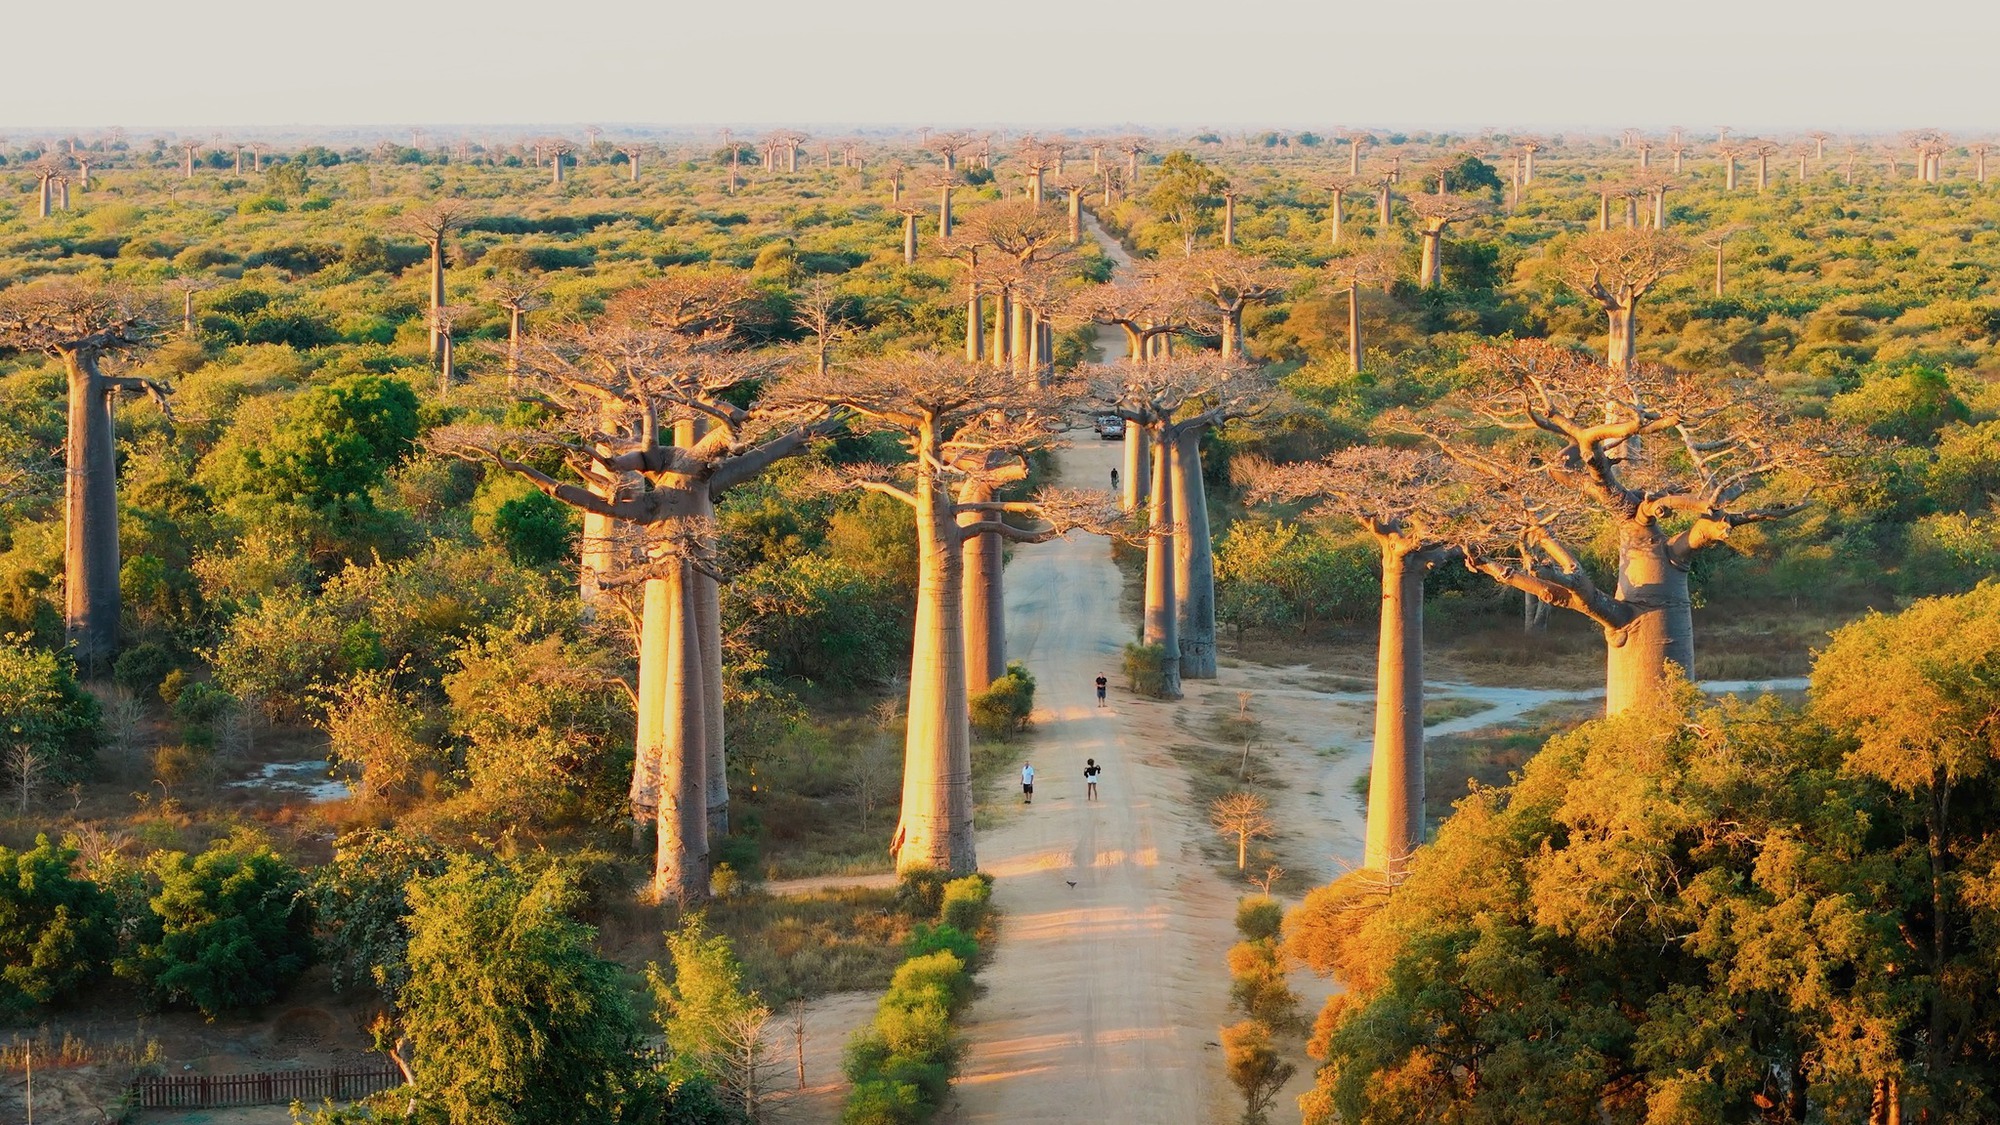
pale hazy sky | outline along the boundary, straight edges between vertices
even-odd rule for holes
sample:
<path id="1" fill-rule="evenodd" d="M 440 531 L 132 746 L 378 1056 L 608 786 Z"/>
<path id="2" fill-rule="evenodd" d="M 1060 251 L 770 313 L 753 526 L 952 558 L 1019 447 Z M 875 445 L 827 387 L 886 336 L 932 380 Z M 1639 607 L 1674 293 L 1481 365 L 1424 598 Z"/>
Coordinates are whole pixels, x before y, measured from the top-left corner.
<path id="1" fill-rule="evenodd" d="M 11 3 L 0 130 L 120 125 L 129 129 L 434 124 L 911 124 L 1540 127 L 1587 126 L 1884 129 L 1930 125 L 1963 132 L 2000 126 L 1993 56 L 2000 16 L 1995 0 L 1433 0 L 1360 4 L 1318 0 L 985 0 L 976 3 L 915 0 L 490 0 L 450 3 L 421 0 L 73 0 L 69 3 Z"/>

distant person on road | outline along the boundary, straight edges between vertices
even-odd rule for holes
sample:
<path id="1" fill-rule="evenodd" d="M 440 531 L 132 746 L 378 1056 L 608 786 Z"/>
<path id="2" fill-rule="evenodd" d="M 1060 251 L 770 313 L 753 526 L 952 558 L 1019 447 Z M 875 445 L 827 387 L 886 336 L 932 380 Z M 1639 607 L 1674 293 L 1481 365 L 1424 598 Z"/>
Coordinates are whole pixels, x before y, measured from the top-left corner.
<path id="1" fill-rule="evenodd" d="M 1024 764 L 1022 771 L 1022 787 L 1024 795 L 1024 804 L 1032 804 L 1033 788 L 1035 772 L 1032 764 Z"/>
<path id="2" fill-rule="evenodd" d="M 1101 674 L 1095 678 L 1096 699 L 1099 707 L 1105 707 L 1108 681 L 1106 676 Z"/>
<path id="3" fill-rule="evenodd" d="M 1102 770 L 1092 759 L 1087 759 L 1084 775 L 1086 783 L 1087 800 L 1096 800 L 1098 796 L 1098 783 Z"/>
<path id="4" fill-rule="evenodd" d="M 1118 468 L 1112 468 L 1110 472 L 1111 486 L 1111 490 L 1115 492 L 1119 490 L 1120 484 L 1120 476 Z"/>

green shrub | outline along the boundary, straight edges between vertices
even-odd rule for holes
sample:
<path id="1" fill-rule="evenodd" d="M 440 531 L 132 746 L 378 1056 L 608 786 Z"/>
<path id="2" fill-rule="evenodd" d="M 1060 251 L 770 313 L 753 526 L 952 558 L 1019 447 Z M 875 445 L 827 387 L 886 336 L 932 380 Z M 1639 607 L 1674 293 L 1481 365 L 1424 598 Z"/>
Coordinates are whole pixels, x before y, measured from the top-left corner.
<path id="1" fill-rule="evenodd" d="M 1165 698 L 1167 689 L 1164 667 L 1165 655 L 1163 646 L 1128 643 L 1125 650 L 1124 669 L 1130 688 L 1135 694 L 1148 698 Z"/>
<path id="2" fill-rule="evenodd" d="M 942 887 L 938 914 L 942 923 L 970 935 L 980 932 L 990 914 L 991 877 L 983 874 L 974 874 L 950 881 Z"/>
<path id="3" fill-rule="evenodd" d="M 46 835 L 39 835 L 34 848 L 22 853 L 0 847 L 0 966 L 0 1016 L 19 1016 L 38 1005 L 65 1000 L 106 968 L 115 950 L 117 920 L 113 898 L 94 883 L 71 874 L 78 852 L 69 846 L 53 846 Z"/>
<path id="4" fill-rule="evenodd" d="M 912 958 L 899 967 L 892 978 L 890 988 L 882 1000 L 883 1008 L 899 1004 L 919 1004 L 933 998 L 942 998 L 950 1012 L 955 1013 L 971 998 L 972 981 L 965 961 L 948 952 L 939 951 Z"/>
<path id="5" fill-rule="evenodd" d="M 950 1010 L 943 996 L 934 996 L 922 1002 L 905 1005 L 884 1004 L 877 1014 L 873 1025 L 890 1051 L 890 1066 L 899 1059 L 930 1060 L 946 1058 L 950 1049 Z"/>
<path id="6" fill-rule="evenodd" d="M 78 684 L 74 664 L 66 655 L 28 647 L 17 637 L 0 637 L 0 750 L 23 749 L 35 758 L 46 780 L 61 784 L 82 779 L 89 771 L 101 735 L 99 703 Z"/>
<path id="7" fill-rule="evenodd" d="M 1265 895 L 1247 897 L 1239 902 L 1235 919 L 1235 926 L 1243 938 L 1249 941 L 1256 941 L 1277 938 L 1282 928 L 1285 910 L 1275 899 Z"/>
<path id="8" fill-rule="evenodd" d="M 924 1119 L 928 1112 L 918 1088 L 910 1084 L 893 1082 L 885 1078 L 876 1078 L 856 1083 L 840 1118 L 842 1125 L 911 1125 Z"/>
<path id="9" fill-rule="evenodd" d="M 934 926 L 919 923 L 914 928 L 908 943 L 908 953 L 912 958 L 940 951 L 949 952 L 968 964 L 973 963 L 978 953 L 979 943 L 975 937 L 950 924 L 941 924 Z"/>
<path id="10" fill-rule="evenodd" d="M 113 666 L 113 680 L 134 694 L 143 697 L 152 695 L 157 692 L 162 682 L 174 668 L 175 662 L 170 652 L 163 646 L 154 642 L 145 642 L 133 646 L 118 656 Z"/>
<path id="11" fill-rule="evenodd" d="M 149 863 L 161 887 L 151 902 L 155 928 L 120 967 L 121 971 L 142 980 L 162 1004 L 193 1006 L 206 1015 L 258 1005 L 274 999 L 313 963 L 312 912 L 303 875 L 264 844 L 242 837 L 217 842 L 197 858 L 178 851 L 157 853 Z"/>
<path id="12" fill-rule="evenodd" d="M 949 873 L 939 868 L 921 867 L 904 870 L 900 873 L 896 896 L 896 908 L 907 916 L 915 918 L 934 918 L 939 915 L 946 885 L 950 880 Z"/>
<path id="13" fill-rule="evenodd" d="M 1035 680 L 1021 662 L 1010 662 L 1004 675 L 995 679 L 987 689 L 971 697 L 970 704 L 971 726 L 981 738 L 1008 740 L 1027 729 L 1029 718 L 1034 708 Z"/>

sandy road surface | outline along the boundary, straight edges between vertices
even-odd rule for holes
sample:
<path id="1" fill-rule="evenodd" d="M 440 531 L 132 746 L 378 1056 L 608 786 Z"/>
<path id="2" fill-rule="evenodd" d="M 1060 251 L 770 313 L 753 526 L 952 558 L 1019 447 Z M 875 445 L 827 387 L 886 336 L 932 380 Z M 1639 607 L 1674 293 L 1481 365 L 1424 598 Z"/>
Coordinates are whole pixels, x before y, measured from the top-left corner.
<path id="1" fill-rule="evenodd" d="M 1230 1117 L 1215 1039 L 1227 1019 L 1225 954 L 1235 893 L 1203 862 L 1196 839 L 1202 814 L 1183 807 L 1184 785 L 1161 740 L 1137 740 L 1120 711 L 1165 712 L 1115 689 L 1110 707 L 1096 707 L 1093 680 L 1101 673 L 1121 682 L 1122 649 L 1134 631 L 1119 615 L 1121 580 L 1102 538 L 1079 537 L 1017 550 L 1007 570 L 1008 658 L 1025 661 L 1037 679 L 1036 798 L 977 841 L 981 867 L 994 875 L 1002 922 L 995 960 L 979 976 L 985 992 L 971 1009 L 964 1029 L 968 1047 L 952 1120 L 959 1122 L 1196 1122 Z M 1107 487 L 1120 447 L 1081 430 L 1060 457 L 1066 484 Z M 1105 769 L 1099 802 L 1086 802 L 1081 773 L 1088 757 Z"/>

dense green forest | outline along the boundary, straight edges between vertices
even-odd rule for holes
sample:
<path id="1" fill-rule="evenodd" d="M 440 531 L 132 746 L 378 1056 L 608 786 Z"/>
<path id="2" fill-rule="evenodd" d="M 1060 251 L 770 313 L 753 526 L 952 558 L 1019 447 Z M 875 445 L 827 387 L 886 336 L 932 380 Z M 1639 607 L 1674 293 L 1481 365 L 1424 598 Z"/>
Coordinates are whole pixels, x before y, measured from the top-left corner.
<path id="1" fill-rule="evenodd" d="M 1824 143 L 1385 133 L 999 138 L 965 134 L 340 147 L 108 138 L 0 145 L 0 608 L 0 1016 L 29 1022 L 92 1009 L 240 1012 L 281 999 L 310 971 L 380 1010 L 377 1039 L 403 1066 L 479 1037 L 496 1065 L 426 1070 L 409 1120 L 728 1121 L 746 1109 L 709 1019 L 798 995 L 895 984 L 856 1074 L 855 1121 L 917 1120 L 944 1099 L 947 1035 L 987 930 L 984 893 L 928 872 L 972 873 L 973 796 L 932 817 L 902 785 L 906 765 L 990 789 L 1033 705 L 1033 675 L 956 638 L 961 588 L 999 587 L 999 547 L 1077 528 L 1111 532 L 1149 611 L 1134 637 L 1167 696 L 1223 643 L 1237 659 L 1311 645 L 1372 644 L 1391 522 L 1416 523 L 1453 562 L 1417 571 L 1415 601 L 1440 634 L 1552 651 L 1638 611 L 1590 602 L 1628 572 L 1630 518 L 1517 483 L 1598 465 L 1590 487 L 1654 499 L 1713 483 L 1705 508 L 1664 504 L 1661 535 L 1729 525 L 1680 561 L 1691 679 L 1813 675 L 1810 706 L 1708 704 L 1669 675 L 1632 710 L 1557 738 L 1506 788 L 1477 790 L 1421 849 L 1315 893 L 1288 925 L 1285 948 L 1348 986 L 1319 1022 L 1309 1120 L 1887 1120 L 1978 1121 L 1988 1114 L 1995 961 L 1986 767 L 1994 752 L 1991 577 L 2000 561 L 2000 208 L 1978 152 L 1933 136 Z M 1109 410 L 1172 438 L 1208 526 L 1192 556 L 1149 533 L 1130 458 L 1122 515 L 1064 486 L 1049 450 Z M 755 883 L 897 867 L 905 888 L 766 916 Z M 1149 574 L 1177 550 L 1211 581 L 1205 634 L 1157 630 Z M 518 997 L 528 1027 L 468 1026 L 454 980 Z M 1091 382 L 1116 328 L 1155 375 Z M 345 784 L 333 801 L 260 785 L 298 764 Z M 512 1037 L 547 1033 L 572 1054 L 526 1066 Z M 1750 466 L 1725 480 L 1703 422 Z M 1913 706 L 1924 690 L 1964 713 L 1958 726 Z M 648 1008 L 670 1047 L 641 1051 Z M 1528 392 L 1524 429 L 1495 406 Z"/>

